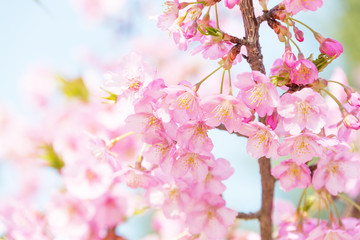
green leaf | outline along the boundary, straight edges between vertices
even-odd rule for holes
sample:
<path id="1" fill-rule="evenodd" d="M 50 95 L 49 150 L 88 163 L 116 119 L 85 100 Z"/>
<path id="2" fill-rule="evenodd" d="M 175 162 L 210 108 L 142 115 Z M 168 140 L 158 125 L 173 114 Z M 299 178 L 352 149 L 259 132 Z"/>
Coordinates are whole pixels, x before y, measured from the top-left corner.
<path id="1" fill-rule="evenodd" d="M 57 78 L 61 85 L 61 89 L 64 95 L 70 99 L 78 99 L 85 102 L 88 102 L 89 94 L 89 92 L 86 87 L 84 83 L 82 78 L 78 78 L 71 80 L 65 80 L 63 77 L 59 76 Z"/>
<path id="2" fill-rule="evenodd" d="M 45 144 L 39 147 L 44 151 L 43 155 L 40 155 L 40 158 L 45 159 L 49 166 L 59 170 L 63 168 L 65 164 L 61 156 L 58 155 L 55 151 L 52 144 Z"/>

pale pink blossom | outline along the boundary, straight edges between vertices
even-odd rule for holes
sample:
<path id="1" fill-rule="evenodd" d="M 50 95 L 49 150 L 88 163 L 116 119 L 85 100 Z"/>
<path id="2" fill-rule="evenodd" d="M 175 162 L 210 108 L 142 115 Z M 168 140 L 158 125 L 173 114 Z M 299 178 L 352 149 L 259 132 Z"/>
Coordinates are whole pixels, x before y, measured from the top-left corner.
<path id="1" fill-rule="evenodd" d="M 231 9 L 242 0 L 225 0 L 225 2 L 224 2 L 226 7 L 230 9 Z"/>
<path id="2" fill-rule="evenodd" d="M 191 196 L 196 198 L 199 199 L 203 194 L 207 193 L 222 194 L 226 189 L 226 187 L 222 181 L 226 180 L 227 179 L 234 173 L 234 169 L 230 166 L 230 163 L 226 160 L 222 158 L 218 158 L 220 159 L 216 159 L 214 167 L 210 167 L 209 171 L 205 179 L 206 180 L 202 182 L 198 182 L 192 189 Z"/>
<path id="3" fill-rule="evenodd" d="M 350 235 L 345 231 L 339 228 L 340 229 L 327 229 L 325 226 L 321 225 L 310 232 L 308 237 L 307 240 L 330 240 L 334 239 L 339 240 L 354 240 L 353 236 Z"/>
<path id="4" fill-rule="evenodd" d="M 294 188 L 306 188 L 310 185 L 311 181 L 311 175 L 310 177 L 311 172 L 307 165 L 303 164 L 298 165 L 293 161 L 291 159 L 282 162 L 278 165 L 272 168 L 271 172 L 273 176 L 279 179 L 280 181 L 280 188 L 284 190 L 285 191 L 289 191 Z"/>
<path id="5" fill-rule="evenodd" d="M 210 128 L 210 127 L 205 124 L 204 122 L 200 121 L 199 122 L 195 121 L 192 121 L 185 124 L 178 128 L 177 135 L 176 140 L 177 138 L 177 142 L 180 147 L 185 148 L 192 152 L 208 154 L 213 148 L 213 144 L 207 133 Z"/>
<path id="6" fill-rule="evenodd" d="M 269 127 L 261 123 L 257 122 L 252 122 L 250 123 L 244 123 L 238 131 L 241 134 L 248 136 L 247 149 L 247 153 L 255 159 L 265 156 L 269 158 L 271 157 L 277 160 L 278 156 L 277 152 L 280 145 L 280 141 L 279 138 L 275 132 Z"/>
<path id="7" fill-rule="evenodd" d="M 227 41 L 223 41 L 222 39 L 218 39 L 214 38 L 211 36 L 201 36 L 200 41 L 201 45 L 200 45 L 191 51 L 191 54 L 194 55 L 200 52 L 201 52 L 204 58 L 207 59 L 215 60 L 224 57 L 230 50 L 233 45 L 232 43 Z"/>
<path id="8" fill-rule="evenodd" d="M 302 133 L 295 136 L 285 137 L 278 150 L 280 156 L 285 156 L 291 154 L 291 158 L 298 164 L 305 163 L 309 161 L 314 157 L 318 157 L 322 155 L 323 150 L 318 142 L 319 138 L 316 134 L 310 133 Z"/>
<path id="9" fill-rule="evenodd" d="M 114 170 L 106 163 L 99 163 L 94 161 L 88 163 L 80 162 L 74 163 L 77 164 L 81 164 L 81 168 L 75 167 L 74 164 L 68 164 L 62 169 L 62 174 L 64 179 L 65 185 L 70 193 L 77 197 L 81 199 L 94 199 L 100 196 L 110 189 L 109 188 L 113 181 L 112 175 Z"/>
<path id="10" fill-rule="evenodd" d="M 191 83 L 185 81 L 181 81 L 178 85 L 169 86 L 163 90 L 166 94 L 165 101 L 168 107 L 171 112 L 170 113 L 175 122 L 182 123 L 189 120 L 198 120 L 202 114 L 202 110 L 200 107 L 199 102 L 200 100 Z"/>
<path id="11" fill-rule="evenodd" d="M 327 106 L 322 96 L 318 93 L 309 88 L 305 88 L 295 93 L 288 93 L 284 94 L 281 98 L 281 103 L 277 110 L 281 117 L 280 121 L 283 125 L 284 129 L 293 135 L 299 134 L 302 130 L 307 129 L 315 133 L 319 133 L 321 129 L 325 124 Z"/>
<path id="12" fill-rule="evenodd" d="M 173 166 L 171 171 L 172 175 L 176 178 L 189 178 L 196 182 L 205 180 L 209 170 L 209 166 L 213 166 L 214 161 L 212 156 L 201 155 L 193 152 L 183 151 L 185 152 L 179 152 L 178 155 L 174 161 Z"/>
<path id="13" fill-rule="evenodd" d="M 271 83 L 269 78 L 268 78 L 263 74 L 257 71 L 254 71 L 250 73 L 244 73 L 237 75 L 237 81 L 234 82 L 235 86 L 239 88 L 240 90 L 238 98 L 241 98 L 248 107 L 256 111 L 260 117 L 264 117 L 266 115 L 272 115 L 274 108 L 278 106 L 279 102 L 279 96 L 275 86 Z"/>
<path id="14" fill-rule="evenodd" d="M 300 59 L 294 63 L 291 67 L 290 77 L 292 82 L 298 85 L 304 85 L 313 83 L 318 77 L 318 72 L 317 68 L 314 63 L 306 59 Z"/>
<path id="15" fill-rule="evenodd" d="M 189 227 L 189 232 L 193 234 L 198 234 L 202 232 L 206 235 L 208 239 L 221 239 L 225 237 L 228 228 L 234 223 L 237 213 L 235 210 L 230 209 L 225 206 L 225 202 L 220 196 L 212 194 L 206 194 L 202 199 L 202 200 L 192 206 L 187 213 L 187 217 L 186 221 Z"/>
<path id="16" fill-rule="evenodd" d="M 360 167 L 360 163 L 358 161 L 354 161 L 347 145 L 342 144 L 338 144 L 330 148 L 326 153 L 326 158 L 320 158 L 317 164 L 317 168 L 313 176 L 312 183 L 315 189 L 318 190 L 324 187 L 331 195 L 336 195 L 340 192 L 344 191 L 346 185 L 346 181 L 349 179 L 358 177 Z"/>
<path id="17" fill-rule="evenodd" d="M 94 217 L 95 211 L 94 206 L 85 201 L 81 201 L 81 200 L 67 193 L 63 193 L 57 192 L 52 195 L 51 199 L 51 203 L 46 212 L 47 221 L 49 225 L 50 232 L 59 238 L 72 239 L 87 240 L 89 236 L 91 230 L 89 224 L 90 220 Z"/>
<path id="18" fill-rule="evenodd" d="M 283 0 L 283 4 L 285 5 L 287 11 L 293 13 L 291 14 L 296 14 L 300 11 L 306 11 L 308 10 L 315 11 L 322 6 L 323 2 L 322 0 Z"/>
<path id="19" fill-rule="evenodd" d="M 163 14 L 158 16 L 158 21 L 157 25 L 160 29 L 164 30 L 168 30 L 168 29 L 174 22 L 178 17 L 180 8 L 180 4 L 178 0 L 175 0 L 171 1 L 167 1 L 164 3 L 167 7 L 167 8 Z"/>
<path id="20" fill-rule="evenodd" d="M 242 123 L 249 121 L 252 116 L 252 112 L 245 105 L 242 101 L 230 95 L 223 94 L 219 95 L 214 95 L 203 99 L 202 103 L 202 107 L 204 111 L 205 121 L 208 126 L 214 127 L 224 124 L 229 133 L 231 133 L 238 130 Z"/>
<path id="21" fill-rule="evenodd" d="M 143 171 L 137 170 L 139 169 L 134 169 L 129 167 L 127 171 L 123 171 L 126 172 L 119 177 L 120 181 L 125 182 L 128 187 L 133 188 L 147 188 L 155 186 L 157 183 L 156 179 L 149 174 L 149 172 Z"/>

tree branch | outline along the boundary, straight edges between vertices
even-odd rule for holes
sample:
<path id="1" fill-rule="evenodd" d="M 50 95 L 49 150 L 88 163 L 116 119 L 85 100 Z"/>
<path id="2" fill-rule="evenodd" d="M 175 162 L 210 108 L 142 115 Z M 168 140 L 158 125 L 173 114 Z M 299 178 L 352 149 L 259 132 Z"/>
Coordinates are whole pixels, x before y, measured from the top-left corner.
<path id="1" fill-rule="evenodd" d="M 279 15 L 284 9 L 285 11 L 285 6 L 282 4 L 278 4 L 271 9 L 267 11 L 263 11 L 263 15 L 259 16 L 256 19 L 259 26 L 262 22 L 267 21 L 271 19 L 280 19 L 280 15 Z"/>
<path id="2" fill-rule="evenodd" d="M 248 61 L 252 70 L 255 71 L 259 71 L 265 74 L 265 68 L 263 62 L 263 57 L 261 53 L 261 49 L 259 41 L 259 27 L 261 19 L 258 21 L 255 16 L 254 11 L 253 4 L 252 0 L 242 0 L 239 5 L 241 10 L 245 29 L 245 38 L 247 41 L 246 45 L 248 54 Z M 271 163 L 269 158 L 263 157 L 258 160 L 260 170 L 262 190 L 262 197 L 260 213 L 258 218 L 260 222 L 260 232 L 262 240 L 272 240 L 272 214 L 274 191 L 275 180 L 271 173 Z M 264 123 L 266 118 L 260 118 L 259 121 Z"/>
<path id="3" fill-rule="evenodd" d="M 248 61 L 252 70 L 261 71 L 259 72 L 265 73 L 265 68 L 263 62 L 263 57 L 261 53 L 261 48 L 259 42 L 259 25 L 256 19 L 253 5 L 252 0 L 242 0 L 239 4 L 243 19 L 245 29 L 246 49 L 247 47 Z"/>
<path id="4" fill-rule="evenodd" d="M 216 129 L 227 131 L 226 127 L 222 124 L 218 126 L 217 125 Z M 244 135 L 241 134 L 237 132 L 233 132 L 232 134 L 234 134 L 240 137 L 243 137 L 248 138 L 248 136 Z"/>
<path id="5" fill-rule="evenodd" d="M 237 218 L 246 220 L 257 219 L 260 217 L 260 211 L 258 211 L 254 213 L 246 213 L 238 212 Z"/>

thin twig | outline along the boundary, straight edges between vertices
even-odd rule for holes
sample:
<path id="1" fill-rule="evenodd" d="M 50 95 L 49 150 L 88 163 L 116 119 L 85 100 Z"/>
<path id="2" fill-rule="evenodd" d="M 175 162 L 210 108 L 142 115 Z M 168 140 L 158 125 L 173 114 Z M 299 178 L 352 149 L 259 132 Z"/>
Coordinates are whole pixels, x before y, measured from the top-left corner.
<path id="1" fill-rule="evenodd" d="M 238 212 L 237 218 L 240 219 L 249 220 L 254 219 L 258 219 L 260 216 L 260 211 L 258 211 L 254 213 L 249 212 L 251 213 L 248 213 Z"/>

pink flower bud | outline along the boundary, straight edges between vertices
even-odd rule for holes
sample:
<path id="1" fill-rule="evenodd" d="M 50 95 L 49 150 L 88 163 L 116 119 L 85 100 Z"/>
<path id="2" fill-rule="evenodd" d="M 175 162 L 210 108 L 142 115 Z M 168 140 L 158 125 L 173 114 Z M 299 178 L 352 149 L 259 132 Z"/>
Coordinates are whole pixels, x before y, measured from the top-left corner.
<path id="1" fill-rule="evenodd" d="M 358 118 L 351 114 L 349 114 L 345 116 L 343 120 L 344 125 L 348 128 L 350 128 L 356 130 L 360 129 L 360 122 Z"/>
<path id="2" fill-rule="evenodd" d="M 340 56 L 343 51 L 343 47 L 341 43 L 336 40 L 329 38 L 327 38 L 323 40 L 325 41 L 320 42 L 320 49 L 321 53 L 328 55 L 329 57 L 333 57 L 338 58 L 336 57 Z"/>
<path id="3" fill-rule="evenodd" d="M 237 4 L 241 1 L 239 0 L 225 0 L 225 6 L 230 9 L 231 9 Z"/>
<path id="4" fill-rule="evenodd" d="M 304 40 L 303 32 L 296 27 L 294 25 L 294 29 L 295 37 L 299 42 L 303 42 Z"/>
<path id="5" fill-rule="evenodd" d="M 279 121 L 279 117 L 278 113 L 274 111 L 272 115 L 268 116 L 267 115 L 266 122 L 266 123 L 268 127 L 269 125 L 272 130 L 276 129 L 277 126 Z"/>
<path id="6" fill-rule="evenodd" d="M 291 49 L 286 49 L 284 54 L 282 56 L 283 61 L 288 67 L 292 67 L 296 61 L 296 56 L 292 53 Z"/>
<path id="7" fill-rule="evenodd" d="M 351 89 L 350 91 L 346 91 L 347 95 L 347 100 L 349 104 L 356 107 L 360 107 L 360 94 L 357 92 L 353 92 Z"/>

